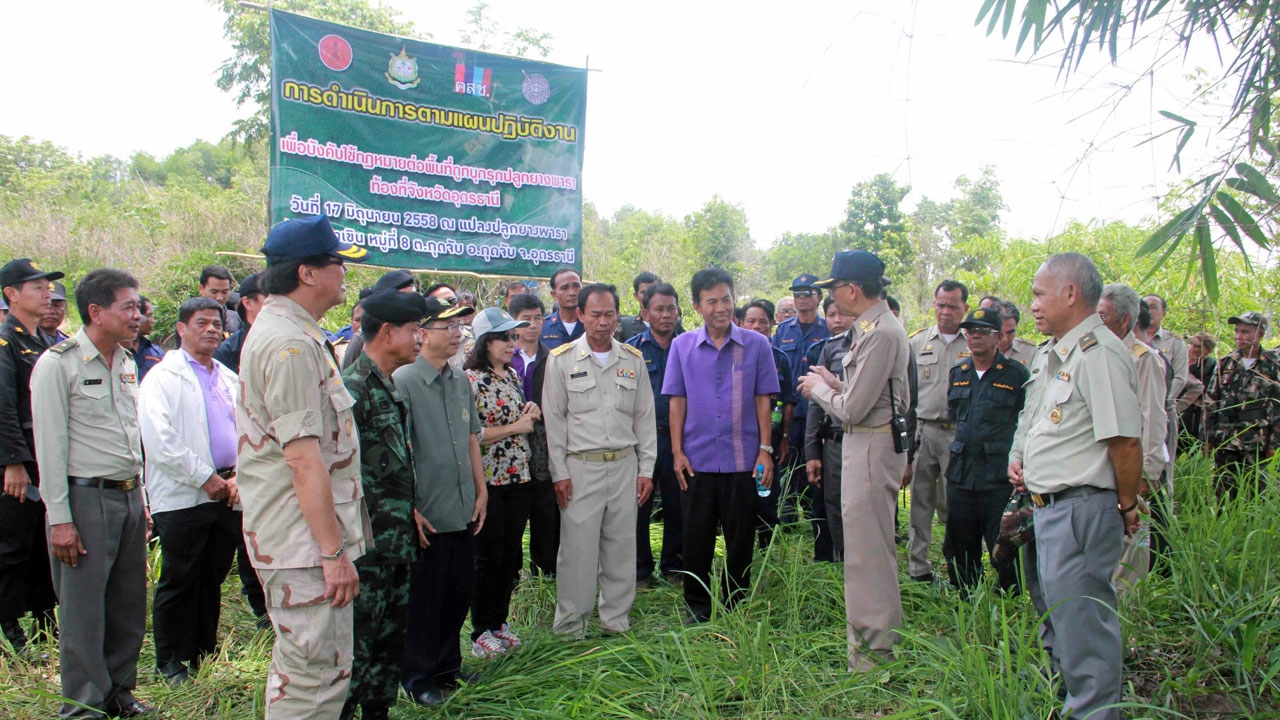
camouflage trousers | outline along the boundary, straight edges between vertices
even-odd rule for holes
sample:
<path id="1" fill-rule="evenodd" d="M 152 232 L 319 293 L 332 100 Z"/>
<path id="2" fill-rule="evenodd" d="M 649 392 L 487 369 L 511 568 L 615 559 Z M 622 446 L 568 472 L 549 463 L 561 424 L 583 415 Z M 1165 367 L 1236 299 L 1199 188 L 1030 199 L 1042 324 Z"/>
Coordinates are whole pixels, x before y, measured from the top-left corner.
<path id="1" fill-rule="evenodd" d="M 410 563 L 390 565 L 357 565 L 361 590 L 354 603 L 354 649 L 353 672 L 348 696 L 341 715 L 342 720 L 354 717 L 357 706 L 364 706 L 362 717 L 370 717 L 370 708 L 388 708 L 396 703 L 401 675 L 401 660 L 404 649 L 409 608 Z"/>
<path id="2" fill-rule="evenodd" d="M 266 687 L 265 720 L 338 719 L 347 695 L 351 675 L 353 630 L 353 605 L 335 610 L 325 598 L 325 585 L 322 568 L 259 570 L 276 638 Z"/>

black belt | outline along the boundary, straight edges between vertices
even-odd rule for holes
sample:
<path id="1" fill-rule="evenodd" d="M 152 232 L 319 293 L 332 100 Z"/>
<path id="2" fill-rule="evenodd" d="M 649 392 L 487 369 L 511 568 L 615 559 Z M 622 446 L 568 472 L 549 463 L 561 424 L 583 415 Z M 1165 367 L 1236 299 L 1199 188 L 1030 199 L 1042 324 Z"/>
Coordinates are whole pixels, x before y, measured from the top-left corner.
<path id="1" fill-rule="evenodd" d="M 68 484 L 74 486 L 101 489 L 112 489 L 126 491 L 130 491 L 140 486 L 137 476 L 123 480 L 115 480 L 99 478 L 68 477 Z"/>
<path id="2" fill-rule="evenodd" d="M 221 468 L 216 470 L 215 473 L 220 477 L 224 479 L 229 479 L 235 475 L 236 471 L 235 467 L 231 467 L 227 468 Z"/>
<path id="3" fill-rule="evenodd" d="M 1087 485 L 1068 488 L 1064 490 L 1054 493 L 1043 493 L 1045 494 L 1032 493 L 1031 498 L 1034 505 L 1038 507 L 1045 507 L 1073 497 L 1087 495 L 1106 491 L 1105 489 Z"/>
<path id="4" fill-rule="evenodd" d="M 664 433 L 669 433 L 670 429 L 670 425 L 664 426 L 659 424 L 656 428 L 657 432 Z"/>
<path id="5" fill-rule="evenodd" d="M 933 425 L 939 426 L 942 430 L 947 431 L 954 429 L 955 425 L 952 421 L 947 420 L 943 420 L 921 419 L 920 422 Z"/>

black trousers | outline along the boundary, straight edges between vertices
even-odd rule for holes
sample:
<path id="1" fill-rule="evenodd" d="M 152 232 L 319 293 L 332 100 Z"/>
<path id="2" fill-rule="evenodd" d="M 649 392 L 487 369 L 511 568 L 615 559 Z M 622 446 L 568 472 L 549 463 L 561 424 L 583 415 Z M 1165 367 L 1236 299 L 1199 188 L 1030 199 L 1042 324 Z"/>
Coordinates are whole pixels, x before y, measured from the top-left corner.
<path id="1" fill-rule="evenodd" d="M 980 583 L 983 572 L 983 542 L 989 552 L 994 550 L 999 534 L 1000 520 L 1012 494 L 1011 488 L 984 490 L 969 490 L 950 483 L 947 487 L 948 512 L 943 548 L 952 585 L 964 591 L 970 590 Z M 1014 562 L 998 569 L 998 588 L 1015 595 L 1020 592 L 1016 557 Z"/>
<path id="2" fill-rule="evenodd" d="M 554 485 L 550 480 L 533 482 L 533 496 L 529 517 L 530 537 L 529 544 L 531 572 L 554 578 L 556 573 L 556 565 L 559 548 L 560 530 L 560 514 L 554 491 Z"/>
<path id="3" fill-rule="evenodd" d="M 236 551 L 236 565 L 237 573 L 241 581 L 241 593 L 246 599 L 255 617 L 261 618 L 267 615 L 265 596 L 260 579 L 252 565 L 242 534 L 237 538 L 238 544 Z"/>
<path id="4" fill-rule="evenodd" d="M 481 531 L 475 538 L 475 579 L 471 607 L 472 630 L 471 637 L 473 641 L 486 631 L 497 631 L 507 622 L 511 598 L 523 560 L 522 540 L 534 498 L 535 482 L 488 487 L 488 499 L 485 522 Z"/>
<path id="5" fill-rule="evenodd" d="M 429 546 L 421 550 L 411 570 L 408 623 L 405 650 L 401 666 L 401 683 L 412 694 L 418 694 L 451 682 L 462 668 L 459 636 L 470 606 L 475 578 L 475 538 L 470 528 L 461 531 L 428 535 Z"/>
<path id="6" fill-rule="evenodd" d="M 44 503 L 28 499 L 22 502 L 0 492 L 0 621 L 18 620 L 30 611 L 39 623 L 51 619 L 57 602 L 52 579 L 45 530 L 45 508 Z M 39 482 L 34 463 L 26 463 L 27 471 L 33 483 Z"/>
<path id="7" fill-rule="evenodd" d="M 658 435 L 658 449 L 654 472 L 654 490 L 647 501 L 637 509 L 637 578 L 648 578 L 654 570 L 654 561 L 649 530 L 655 496 L 661 494 L 663 531 L 658 569 L 666 577 L 683 570 L 682 557 L 683 529 L 680 488 L 673 469 L 673 459 L 669 431 L 659 428 Z"/>
<path id="8" fill-rule="evenodd" d="M 687 479 L 687 489 L 683 494 L 684 570 L 693 575 L 683 583 L 686 604 L 693 615 L 700 620 L 709 619 L 711 610 L 710 577 L 718 525 L 723 526 L 725 541 L 725 561 L 722 574 L 722 598 L 726 608 L 731 609 L 745 596 L 750 580 L 750 570 L 754 549 L 757 496 L 752 472 L 728 473 L 696 472 L 695 476 Z"/>
<path id="9" fill-rule="evenodd" d="M 202 503 L 190 508 L 154 513 L 152 517 L 162 548 L 160 577 L 154 592 L 152 621 L 157 667 L 164 672 L 175 672 L 180 665 L 189 663 L 193 669 L 206 656 L 216 651 L 221 602 L 221 586 L 229 572 L 241 532 L 241 514 L 219 501 Z"/>

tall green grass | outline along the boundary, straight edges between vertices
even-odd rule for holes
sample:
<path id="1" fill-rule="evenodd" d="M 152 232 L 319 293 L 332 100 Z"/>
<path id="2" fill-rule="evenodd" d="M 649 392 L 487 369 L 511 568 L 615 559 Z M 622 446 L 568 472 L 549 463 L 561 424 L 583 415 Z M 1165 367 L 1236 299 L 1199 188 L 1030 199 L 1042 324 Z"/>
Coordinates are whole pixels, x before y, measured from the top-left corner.
<path id="1" fill-rule="evenodd" d="M 680 588 L 664 584 L 638 594 L 630 635 L 566 641 L 548 632 L 554 608 L 554 583 L 535 578 L 522 582 L 515 595 L 512 623 L 525 641 L 523 648 L 492 661 L 466 663 L 483 674 L 480 684 L 458 690 L 440 710 L 419 709 L 402 700 L 393 718 L 939 718 L 1009 720 L 1048 717 L 1056 705 L 1056 682 L 1037 640 L 1038 618 L 1026 597 L 1003 598 L 988 584 L 966 601 L 943 584 L 903 583 L 905 622 L 896 661 L 873 674 L 851 677 L 846 671 L 842 567 L 814 563 L 807 522 L 775 534 L 770 549 L 757 553 L 751 596 L 733 613 L 716 613 L 709 624 L 683 627 Z M 1274 488 L 1222 502 L 1214 495 L 1205 460 L 1194 455 L 1181 462 L 1177 486 L 1178 511 L 1167 532 L 1173 547 L 1169 577 L 1152 575 L 1121 601 L 1126 652 L 1125 699 L 1128 717 L 1280 718 L 1280 577 L 1280 495 Z M 150 635 L 142 653 L 138 694 L 176 718 L 258 719 L 270 650 L 270 633 L 256 633 L 233 576 L 224 588 L 224 649 L 188 686 L 172 689 L 155 680 Z M 22 720 L 56 715 L 57 664 L 22 665 L 0 658 L 0 718 Z M 941 528 L 935 528 L 935 561 L 940 565 Z M 660 547 L 660 527 L 653 527 L 654 548 Z"/>

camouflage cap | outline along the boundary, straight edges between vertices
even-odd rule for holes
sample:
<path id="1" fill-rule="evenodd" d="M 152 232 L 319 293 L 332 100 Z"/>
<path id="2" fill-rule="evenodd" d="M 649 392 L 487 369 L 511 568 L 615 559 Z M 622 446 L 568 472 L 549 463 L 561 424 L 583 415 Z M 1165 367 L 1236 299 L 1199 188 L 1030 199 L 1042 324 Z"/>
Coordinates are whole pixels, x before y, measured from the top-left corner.
<path id="1" fill-rule="evenodd" d="M 1256 311 L 1248 311 L 1235 316 L 1231 316 L 1228 320 L 1229 324 L 1235 325 L 1240 324 L 1267 327 L 1267 319 L 1260 313 Z"/>

